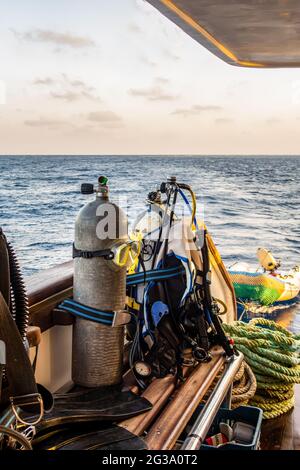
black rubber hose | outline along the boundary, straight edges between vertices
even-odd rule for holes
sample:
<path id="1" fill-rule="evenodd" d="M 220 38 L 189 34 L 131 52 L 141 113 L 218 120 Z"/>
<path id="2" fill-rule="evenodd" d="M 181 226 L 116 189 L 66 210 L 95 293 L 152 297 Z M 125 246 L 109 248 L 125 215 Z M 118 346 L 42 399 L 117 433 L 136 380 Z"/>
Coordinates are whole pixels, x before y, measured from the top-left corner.
<path id="1" fill-rule="evenodd" d="M 7 241 L 7 247 L 9 258 L 10 271 L 11 283 L 11 304 L 12 314 L 14 318 L 19 331 L 23 341 L 25 341 L 28 327 L 29 319 L 29 310 L 28 299 L 25 284 L 19 263 L 15 252 L 11 244 Z"/>

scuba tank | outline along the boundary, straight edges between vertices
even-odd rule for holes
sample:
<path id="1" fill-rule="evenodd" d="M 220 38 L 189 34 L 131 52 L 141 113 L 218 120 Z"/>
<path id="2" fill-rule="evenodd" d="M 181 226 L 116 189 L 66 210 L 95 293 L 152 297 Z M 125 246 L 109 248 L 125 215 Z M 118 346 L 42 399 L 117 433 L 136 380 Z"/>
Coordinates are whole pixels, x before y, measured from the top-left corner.
<path id="1" fill-rule="evenodd" d="M 281 264 L 277 261 L 275 259 L 270 251 L 264 248 L 258 248 L 257 253 L 257 257 L 260 264 L 265 271 L 273 271 L 277 269 L 280 265 Z"/>
<path id="2" fill-rule="evenodd" d="M 124 338 L 124 326 L 105 325 L 105 316 L 112 312 L 118 312 L 124 310 L 126 298 L 126 266 L 117 265 L 113 261 L 115 249 L 127 241 L 127 219 L 123 211 L 115 204 L 109 201 L 107 181 L 106 177 L 99 177 L 96 190 L 92 184 L 83 184 L 81 188 L 82 194 L 96 194 L 95 199 L 87 204 L 80 210 L 75 223 L 75 239 L 73 251 L 74 263 L 74 289 L 73 296 L 75 301 L 83 305 L 87 312 L 89 308 L 101 310 L 104 316 L 103 324 L 88 320 L 88 315 L 83 318 L 76 318 L 73 330 L 72 378 L 75 384 L 87 387 L 97 387 L 117 384 L 121 382 L 122 373 Z"/>

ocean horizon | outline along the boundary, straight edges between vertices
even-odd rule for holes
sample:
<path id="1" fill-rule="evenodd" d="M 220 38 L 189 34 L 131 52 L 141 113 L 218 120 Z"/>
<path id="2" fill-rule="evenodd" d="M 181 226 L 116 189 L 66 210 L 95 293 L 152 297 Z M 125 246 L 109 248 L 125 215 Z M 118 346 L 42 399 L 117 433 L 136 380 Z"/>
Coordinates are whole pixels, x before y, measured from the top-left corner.
<path id="1" fill-rule="evenodd" d="M 299 220 L 300 192 L 299 188 L 300 170 L 300 159 L 296 156 L 224 156 L 187 156 L 178 155 L 132 156 L 116 155 L 116 159 L 106 155 L 68 155 L 0 156 L 0 167 L 2 178 L 0 189 L 0 224 L 17 251 L 26 276 L 70 259 L 75 217 L 80 208 L 91 198 L 80 194 L 81 183 L 86 182 L 96 183 L 98 175 L 103 174 L 108 175 L 111 198 L 127 199 L 129 220 L 133 220 L 144 207 L 147 194 L 169 176 L 174 175 L 181 181 L 191 185 L 197 196 L 199 217 L 204 219 L 227 266 L 239 261 L 245 261 L 256 267 L 256 249 L 261 246 L 271 249 L 276 257 L 281 258 L 283 269 L 288 269 L 299 263 L 300 227 Z"/>

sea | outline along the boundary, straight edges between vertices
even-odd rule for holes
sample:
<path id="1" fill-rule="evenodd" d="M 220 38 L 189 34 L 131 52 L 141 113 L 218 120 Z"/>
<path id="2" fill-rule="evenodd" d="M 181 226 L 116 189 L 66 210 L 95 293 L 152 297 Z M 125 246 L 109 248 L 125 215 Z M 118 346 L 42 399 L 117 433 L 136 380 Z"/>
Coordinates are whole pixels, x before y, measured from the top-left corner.
<path id="1" fill-rule="evenodd" d="M 99 175 L 108 176 L 111 198 L 127 211 L 130 224 L 143 209 L 148 193 L 156 189 L 170 176 L 176 176 L 178 181 L 189 184 L 197 195 L 197 216 L 204 220 L 227 267 L 233 267 L 239 261 L 247 262 L 255 270 L 258 266 L 256 254 L 257 247 L 265 247 L 272 251 L 276 259 L 281 259 L 282 270 L 287 270 L 300 263 L 300 156 L 173 156 L 0 156 L 0 225 L 17 252 L 25 277 L 55 265 L 71 259 L 75 217 L 81 207 L 94 197 L 82 195 L 80 189 L 82 183 L 96 183 Z"/>

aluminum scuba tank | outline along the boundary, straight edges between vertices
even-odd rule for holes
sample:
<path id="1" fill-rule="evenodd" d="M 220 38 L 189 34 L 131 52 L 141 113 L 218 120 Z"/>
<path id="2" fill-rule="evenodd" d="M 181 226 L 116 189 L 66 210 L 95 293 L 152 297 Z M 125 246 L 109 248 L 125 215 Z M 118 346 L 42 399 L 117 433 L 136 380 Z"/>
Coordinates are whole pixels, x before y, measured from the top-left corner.
<path id="1" fill-rule="evenodd" d="M 275 260 L 271 252 L 264 248 L 258 248 L 257 253 L 257 257 L 260 264 L 266 271 L 273 271 L 279 267 L 279 262 Z"/>
<path id="2" fill-rule="evenodd" d="M 75 384 L 87 387 L 97 387 L 111 385 L 120 383 L 122 376 L 124 337 L 124 326 L 108 326 L 85 319 L 77 317 L 73 328 L 72 377 Z M 109 201 L 107 182 L 107 178 L 99 177 L 99 184 L 96 190 L 89 184 L 82 184 L 82 194 L 96 193 L 95 200 L 87 204 L 80 210 L 75 223 L 75 239 L 74 246 L 76 250 L 92 253 L 110 249 L 119 242 L 127 240 L 127 219 L 125 213 L 115 204 Z M 74 300 L 89 307 L 104 311 L 120 311 L 124 310 L 126 298 L 126 267 L 116 266 L 112 261 L 102 256 L 89 256 L 74 258 L 74 289 L 73 294 Z"/>

